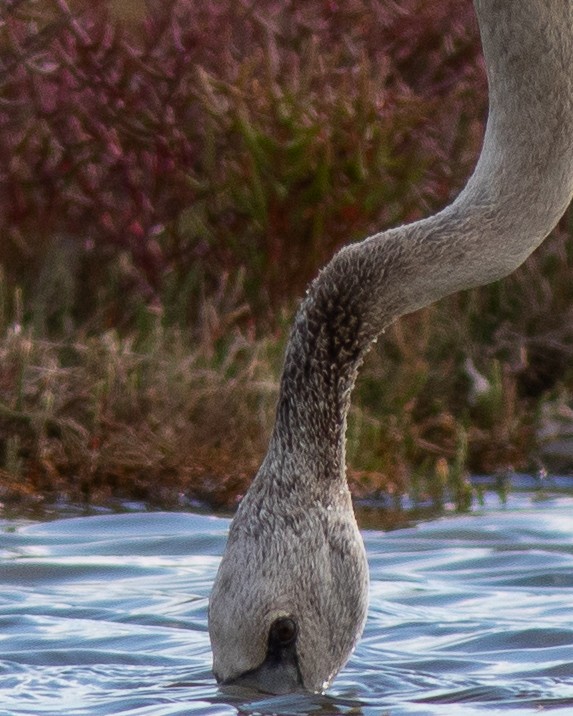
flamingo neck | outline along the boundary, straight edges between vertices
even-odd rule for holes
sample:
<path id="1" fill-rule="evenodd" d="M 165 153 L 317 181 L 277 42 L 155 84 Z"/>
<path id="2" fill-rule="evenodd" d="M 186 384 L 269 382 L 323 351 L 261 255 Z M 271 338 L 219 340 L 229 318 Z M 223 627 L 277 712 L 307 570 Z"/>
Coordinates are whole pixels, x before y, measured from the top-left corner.
<path id="1" fill-rule="evenodd" d="M 573 3 L 568 0 L 475 0 L 488 76 L 490 107 L 482 151 L 474 172 L 461 194 L 449 207 L 427 219 L 384 232 L 342 249 L 316 278 L 298 312 L 286 353 L 275 426 L 264 470 L 284 485 L 327 480 L 344 483 L 345 429 L 351 393 L 362 358 L 377 335 L 395 319 L 461 289 L 478 286 L 503 277 L 518 267 L 552 230 L 570 202 L 573 191 Z"/>

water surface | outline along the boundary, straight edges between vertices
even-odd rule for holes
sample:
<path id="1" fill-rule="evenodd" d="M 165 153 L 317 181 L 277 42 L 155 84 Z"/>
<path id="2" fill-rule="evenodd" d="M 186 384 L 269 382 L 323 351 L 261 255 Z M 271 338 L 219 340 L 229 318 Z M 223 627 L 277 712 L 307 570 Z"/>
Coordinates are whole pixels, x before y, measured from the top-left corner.
<path id="1" fill-rule="evenodd" d="M 371 569 L 371 602 L 365 634 L 357 650 L 326 696 L 265 697 L 250 692 L 219 692 L 210 673 L 211 658 L 207 630 L 207 599 L 223 547 L 229 520 L 192 514 L 144 513 L 112 514 L 42 522 L 6 520 L 0 523 L 0 715 L 95 715 L 164 716 L 178 714 L 455 714 L 538 714 L 541 710 L 573 715 L 573 497 L 557 496 L 538 501 L 532 496 L 517 496 L 505 506 L 497 505 L 466 516 L 446 517 L 388 533 L 371 529 L 364 531 Z"/>

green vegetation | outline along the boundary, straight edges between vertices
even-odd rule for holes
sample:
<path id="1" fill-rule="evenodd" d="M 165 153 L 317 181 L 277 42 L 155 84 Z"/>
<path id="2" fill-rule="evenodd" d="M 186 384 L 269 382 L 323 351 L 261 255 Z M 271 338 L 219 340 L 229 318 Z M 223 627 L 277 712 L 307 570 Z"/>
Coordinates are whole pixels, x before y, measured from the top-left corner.
<path id="1" fill-rule="evenodd" d="M 151 0 L 143 11 L 141 3 L 11 0 L 0 9 L 0 498 L 5 503 L 65 500 L 101 502 L 114 498 L 141 499 L 153 505 L 233 505 L 258 467 L 272 424 L 283 352 L 293 311 L 308 282 L 337 247 L 386 227 L 425 215 L 448 203 L 466 181 L 479 149 L 487 96 L 470 0 L 410 1 L 399 4 L 367 0 L 298 3 L 293 0 Z M 492 286 L 456 296 L 404 319 L 387 331 L 365 363 L 353 401 L 348 434 L 349 475 L 355 496 L 408 495 L 415 501 L 452 501 L 462 509 L 474 498 L 467 473 L 540 468 L 537 437 L 550 416 L 567 406 L 573 387 L 570 366 L 573 297 L 571 227 L 567 216 L 557 231 L 513 277 Z"/>

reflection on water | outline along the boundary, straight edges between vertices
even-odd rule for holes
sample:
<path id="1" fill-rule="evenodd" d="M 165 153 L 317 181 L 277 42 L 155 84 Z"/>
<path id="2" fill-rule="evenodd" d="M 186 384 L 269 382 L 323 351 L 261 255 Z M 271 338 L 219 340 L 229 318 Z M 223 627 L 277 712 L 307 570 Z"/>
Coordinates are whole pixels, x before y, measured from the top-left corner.
<path id="1" fill-rule="evenodd" d="M 371 603 L 365 635 L 350 662 L 326 696 L 294 695 L 268 698 L 239 690 L 218 692 L 210 673 L 210 653 L 207 629 L 207 599 L 225 539 L 228 520 L 188 514 L 143 513 L 93 516 L 47 522 L 5 521 L 0 527 L 0 714 L 168 716 L 175 714 L 456 714 L 532 714 L 551 709 L 553 713 L 573 714 L 573 497 L 557 496 L 538 502 L 525 496 L 511 498 L 507 506 L 490 507 L 470 516 L 447 517 L 391 532 L 365 531 L 371 571 Z"/>

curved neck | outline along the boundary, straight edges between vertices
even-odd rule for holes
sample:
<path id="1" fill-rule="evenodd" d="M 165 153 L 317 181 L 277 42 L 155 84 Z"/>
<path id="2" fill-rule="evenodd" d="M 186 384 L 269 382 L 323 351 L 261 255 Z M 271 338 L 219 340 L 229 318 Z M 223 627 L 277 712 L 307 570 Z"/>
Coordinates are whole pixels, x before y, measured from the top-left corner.
<path id="1" fill-rule="evenodd" d="M 344 438 L 350 395 L 361 359 L 376 336 L 396 318 L 461 289 L 478 286 L 503 277 L 518 267 L 551 231 L 569 204 L 573 191 L 573 3 L 569 0 L 475 0 L 488 76 L 490 107 L 482 152 L 474 172 L 461 194 L 449 207 L 430 218 L 379 234 L 341 250 L 318 276 L 298 312 L 286 354 L 275 427 L 268 452 L 274 463 L 285 466 L 274 479 L 344 479 Z"/>

